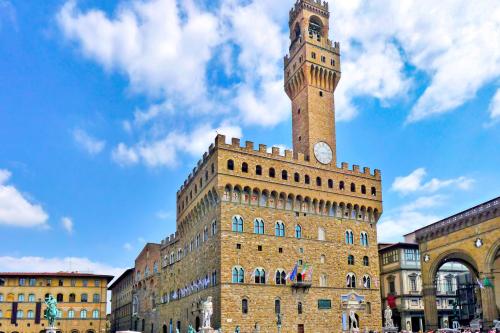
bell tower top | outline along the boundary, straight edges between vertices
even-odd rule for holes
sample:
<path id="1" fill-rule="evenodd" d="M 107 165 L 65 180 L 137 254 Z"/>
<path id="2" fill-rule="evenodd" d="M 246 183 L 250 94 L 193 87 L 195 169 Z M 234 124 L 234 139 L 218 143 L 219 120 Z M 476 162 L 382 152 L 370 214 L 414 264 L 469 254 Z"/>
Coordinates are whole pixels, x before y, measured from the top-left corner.
<path id="1" fill-rule="evenodd" d="M 302 153 L 311 160 L 315 159 L 319 163 L 327 165 L 336 165 L 335 115 L 334 108 L 334 92 L 340 79 L 340 52 L 338 42 L 332 43 L 329 39 L 329 23 L 330 15 L 327 2 L 318 0 L 297 0 L 289 15 L 290 42 L 289 53 L 284 59 L 285 71 L 285 90 L 292 102 L 293 150 Z"/>

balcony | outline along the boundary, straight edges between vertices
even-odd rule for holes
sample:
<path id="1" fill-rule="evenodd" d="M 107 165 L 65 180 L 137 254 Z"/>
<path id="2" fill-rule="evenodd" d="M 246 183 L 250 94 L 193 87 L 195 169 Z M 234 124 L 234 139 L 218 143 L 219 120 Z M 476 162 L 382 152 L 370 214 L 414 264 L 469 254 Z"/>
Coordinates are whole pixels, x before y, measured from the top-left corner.
<path id="1" fill-rule="evenodd" d="M 312 281 L 293 281 L 291 285 L 293 289 L 307 289 L 311 287 L 312 285 Z"/>

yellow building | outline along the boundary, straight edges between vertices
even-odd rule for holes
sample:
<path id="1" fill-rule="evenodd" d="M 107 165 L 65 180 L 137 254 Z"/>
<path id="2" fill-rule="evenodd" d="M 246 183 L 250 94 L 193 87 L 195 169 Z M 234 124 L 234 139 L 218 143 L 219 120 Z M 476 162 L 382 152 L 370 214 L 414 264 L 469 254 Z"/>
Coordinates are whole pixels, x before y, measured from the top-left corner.
<path id="1" fill-rule="evenodd" d="M 214 308 L 212 326 L 226 332 L 275 332 L 279 323 L 283 332 L 333 332 L 346 331 L 357 322 L 361 330 L 381 330 L 381 315 L 376 223 L 382 211 L 381 172 L 343 163 L 337 167 L 335 131 L 334 92 L 340 77 L 340 51 L 338 43 L 333 43 L 328 39 L 329 13 L 327 3 L 314 0 L 298 0 L 290 13 L 290 54 L 284 58 L 285 90 L 292 103 L 293 149 L 282 154 L 274 146 L 269 152 L 265 145 L 254 146 L 249 140 L 242 147 L 238 138 L 227 144 L 225 136 L 219 135 L 177 193 L 177 233 L 162 241 L 160 326 L 162 332 L 185 331 L 190 324 L 197 329 L 201 323 L 201 302 L 211 296 Z"/>
<path id="2" fill-rule="evenodd" d="M 0 273 L 0 333 L 35 333 L 44 332 L 47 327 L 47 321 L 42 317 L 45 309 L 44 298 L 50 295 L 57 299 L 60 315 L 56 322 L 57 333 L 98 333 L 106 331 L 107 284 L 112 280 L 113 276 L 78 273 L 59 272 L 55 273 Z"/>

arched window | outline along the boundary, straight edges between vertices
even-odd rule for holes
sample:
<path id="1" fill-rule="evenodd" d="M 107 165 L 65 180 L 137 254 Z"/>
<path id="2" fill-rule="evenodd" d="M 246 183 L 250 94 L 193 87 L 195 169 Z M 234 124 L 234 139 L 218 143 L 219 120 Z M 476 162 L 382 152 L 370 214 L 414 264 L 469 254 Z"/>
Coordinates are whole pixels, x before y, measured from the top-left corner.
<path id="1" fill-rule="evenodd" d="M 248 314 L 248 300 L 244 298 L 243 300 L 242 298 L 242 314 Z"/>
<path id="2" fill-rule="evenodd" d="M 348 265 L 354 265 L 355 259 L 354 261 L 354 256 L 352 255 L 348 255 Z"/>
<path id="3" fill-rule="evenodd" d="M 80 311 L 80 318 L 84 318 L 83 319 L 87 318 L 87 310 L 84 309 Z"/>
<path id="4" fill-rule="evenodd" d="M 295 39 L 293 40 L 295 40 L 301 37 L 301 31 L 300 26 L 297 22 L 294 29 Z"/>
<path id="5" fill-rule="evenodd" d="M 72 303 L 76 302 L 76 297 L 74 293 L 71 293 L 69 296 L 69 302 Z"/>
<path id="6" fill-rule="evenodd" d="M 279 269 L 276 271 L 275 278 L 276 285 L 286 285 L 286 274 L 284 270 L 280 269 Z"/>
<path id="7" fill-rule="evenodd" d="M 218 221 L 214 220 L 211 225 L 211 230 L 212 236 L 216 234 L 217 232 L 217 222 Z"/>
<path id="8" fill-rule="evenodd" d="M 305 175 L 304 180 L 305 180 L 305 184 L 310 184 L 310 179 L 309 175 Z"/>
<path id="9" fill-rule="evenodd" d="M 29 302 L 35 302 L 35 295 L 33 294 L 29 294 L 28 299 Z"/>
<path id="10" fill-rule="evenodd" d="M 365 185 L 361 185 L 361 192 L 362 194 L 366 194 L 366 186 Z"/>
<path id="11" fill-rule="evenodd" d="M 92 314 L 92 318 L 95 319 L 99 319 L 99 310 L 93 310 Z"/>
<path id="12" fill-rule="evenodd" d="M 274 178 L 275 176 L 275 170 L 274 168 L 270 168 L 269 171 L 269 177 Z"/>
<path id="13" fill-rule="evenodd" d="M 312 16 L 310 17 L 309 26 L 309 33 L 310 37 L 314 37 L 312 36 L 319 38 L 322 36 L 322 25 L 323 27 L 321 20 L 316 16 Z"/>
<path id="14" fill-rule="evenodd" d="M 275 314 L 280 314 L 281 312 L 281 303 L 279 299 L 276 299 L 275 302 Z"/>
<path id="15" fill-rule="evenodd" d="M 350 191 L 352 192 L 356 192 L 356 187 L 354 183 L 351 183 L 350 186 Z"/>
<path id="16" fill-rule="evenodd" d="M 262 175 L 262 166 L 258 165 L 256 167 L 256 175 Z"/>
<path id="17" fill-rule="evenodd" d="M 234 161 L 230 159 L 230 160 L 227 161 L 227 169 L 230 170 L 234 170 Z"/>
<path id="18" fill-rule="evenodd" d="M 264 223 L 263 219 L 259 218 L 256 218 L 254 221 L 254 233 L 257 234 L 264 234 Z"/>
<path id="19" fill-rule="evenodd" d="M 277 221 L 275 227 L 275 235 L 278 237 L 284 237 L 285 235 L 285 226 L 283 222 L 281 221 Z"/>
<path id="20" fill-rule="evenodd" d="M 0 309 L 0 318 L 3 318 L 3 313 Z"/>
<path id="21" fill-rule="evenodd" d="M 244 173 L 248 173 L 248 165 L 245 161 L 244 163 L 243 161 L 241 171 Z"/>
<path id="22" fill-rule="evenodd" d="M 316 180 L 316 185 L 318 186 L 322 186 L 322 181 L 320 177 L 317 177 Z"/>
<path id="23" fill-rule="evenodd" d="M 31 319 L 34 318 L 34 314 L 33 310 L 28 310 L 27 314 L 27 318 Z"/>
<path id="24" fill-rule="evenodd" d="M 325 241 L 326 239 L 325 230 L 321 227 L 319 227 L 318 230 L 318 240 L 321 241 Z"/>
<path id="25" fill-rule="evenodd" d="M 360 237 L 361 245 L 365 247 L 368 247 L 368 236 L 366 232 L 361 232 Z"/>
<path id="26" fill-rule="evenodd" d="M 296 225 L 295 230 L 295 237 L 298 239 L 302 238 L 302 229 L 300 225 Z"/>
<path id="27" fill-rule="evenodd" d="M 287 180 L 288 178 L 288 174 L 286 170 L 283 170 L 282 173 L 282 178 L 283 180 Z"/>
<path id="28" fill-rule="evenodd" d="M 326 287 L 327 285 L 327 278 L 326 274 L 322 274 L 320 277 L 320 287 Z"/>
<path id="29" fill-rule="evenodd" d="M 354 245 L 353 232 L 351 230 L 347 230 L 345 233 L 345 240 L 346 244 L 352 245 L 353 243 Z"/>
<path id="30" fill-rule="evenodd" d="M 64 294 L 61 293 L 57 294 L 56 299 L 58 303 L 61 302 L 63 302 L 63 295 Z"/>
<path id="31" fill-rule="evenodd" d="M 298 305 L 297 310 L 299 315 L 303 313 L 303 307 L 302 302 L 298 302 Z"/>
<path id="32" fill-rule="evenodd" d="M 265 270 L 262 268 L 257 268 L 254 273 L 255 277 L 255 283 L 258 284 L 264 284 L 266 283 L 266 279 Z"/>
<path id="33" fill-rule="evenodd" d="M 75 314 L 75 311 L 73 310 L 69 310 L 68 313 L 68 318 L 74 318 Z"/>
<path id="34" fill-rule="evenodd" d="M 377 191 L 375 187 L 371 187 L 371 194 L 372 196 L 376 196 L 377 192 Z"/>
<path id="35" fill-rule="evenodd" d="M 339 184 L 339 190 L 345 190 L 345 185 L 344 181 L 340 181 Z"/>
<path id="36" fill-rule="evenodd" d="M 25 295 L 21 293 L 22 294 L 18 294 L 18 302 L 24 302 L 25 300 Z"/>
<path id="37" fill-rule="evenodd" d="M 328 188 L 332 189 L 333 187 L 333 181 L 334 180 L 330 179 L 328 181 Z"/>
<path id="38" fill-rule="evenodd" d="M 81 302 L 88 302 L 88 295 L 86 293 L 82 293 L 84 294 L 81 294 Z"/>
<path id="39" fill-rule="evenodd" d="M 232 219 L 232 231 L 235 232 L 243 232 L 243 219 L 241 216 L 237 215 L 234 215 Z"/>
<path id="40" fill-rule="evenodd" d="M 3 293 L 0 293 L 0 302 L 3 302 L 4 301 L 4 297 Z"/>
<path id="41" fill-rule="evenodd" d="M 17 318 L 22 318 L 24 317 L 24 313 L 23 310 L 18 310 L 17 313 Z"/>
<path id="42" fill-rule="evenodd" d="M 371 288 L 371 279 L 369 275 L 365 275 L 364 277 L 363 275 L 363 287 L 365 288 L 369 288 L 367 289 Z"/>
<path id="43" fill-rule="evenodd" d="M 100 301 L 100 295 L 96 293 L 96 294 L 93 295 L 93 303 L 99 303 Z"/>
<path id="44" fill-rule="evenodd" d="M 296 182 L 300 182 L 300 177 L 299 173 L 295 172 L 297 173 L 294 173 L 294 181 Z"/>
<path id="45" fill-rule="evenodd" d="M 245 283 L 245 270 L 240 266 L 237 266 L 233 267 L 233 280 L 232 278 L 233 283 Z"/>
<path id="46" fill-rule="evenodd" d="M 365 266 L 369 266 L 369 260 L 368 256 L 364 256 L 363 259 L 363 265 Z"/>
<path id="47" fill-rule="evenodd" d="M 356 277 L 354 273 L 348 273 L 346 277 L 346 284 L 347 288 L 356 288 Z"/>

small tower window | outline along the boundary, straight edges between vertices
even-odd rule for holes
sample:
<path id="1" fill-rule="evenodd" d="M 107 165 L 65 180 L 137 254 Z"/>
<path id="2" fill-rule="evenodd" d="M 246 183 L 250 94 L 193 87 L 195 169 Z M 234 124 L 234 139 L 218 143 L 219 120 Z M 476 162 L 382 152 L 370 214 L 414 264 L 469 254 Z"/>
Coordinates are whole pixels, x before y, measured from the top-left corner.
<path id="1" fill-rule="evenodd" d="M 316 54 L 317 53 L 313 52 L 311 54 L 312 59 L 316 59 Z"/>
<path id="2" fill-rule="evenodd" d="M 288 171 L 284 170 L 282 172 L 282 178 L 283 180 L 287 180 L 288 178 L 287 172 Z"/>
<path id="3" fill-rule="evenodd" d="M 328 188 L 331 188 L 329 189 L 333 188 L 333 181 L 334 180 L 330 179 L 328 181 Z"/>
<path id="4" fill-rule="evenodd" d="M 376 196 L 377 192 L 377 191 L 375 187 L 371 187 L 371 194 L 372 196 Z"/>
<path id="5" fill-rule="evenodd" d="M 234 170 L 234 161 L 232 160 L 228 160 L 227 163 L 227 169 L 230 170 Z"/>
<path id="6" fill-rule="evenodd" d="M 300 107 L 297 111 L 297 112 L 300 116 L 301 111 Z"/>
<path id="7" fill-rule="evenodd" d="M 300 177 L 299 173 L 295 172 L 297 173 L 294 173 L 294 181 L 296 182 L 300 182 Z"/>
<path id="8" fill-rule="evenodd" d="M 339 189 L 341 190 L 345 190 L 345 185 L 344 181 L 340 181 L 339 184 Z"/>
<path id="9" fill-rule="evenodd" d="M 269 177 L 274 178 L 275 178 L 275 170 L 274 168 L 270 168 L 269 171 Z"/>
<path id="10" fill-rule="evenodd" d="M 356 192 L 356 187 L 354 183 L 351 183 L 350 186 L 350 191 L 352 192 Z"/>
<path id="11" fill-rule="evenodd" d="M 366 187 L 367 186 L 363 185 L 361 187 L 361 192 L 362 194 L 366 194 Z"/>
<path id="12" fill-rule="evenodd" d="M 262 175 L 262 167 L 259 165 L 257 165 L 256 168 L 256 175 Z"/>
<path id="13" fill-rule="evenodd" d="M 243 162 L 242 165 L 242 172 L 244 173 L 248 173 L 248 164 L 245 162 Z"/>
<path id="14" fill-rule="evenodd" d="M 322 97 L 323 97 L 323 92 L 321 91 L 319 91 L 319 96 Z"/>
<path id="15" fill-rule="evenodd" d="M 317 177 L 316 180 L 316 184 L 317 186 L 321 186 L 322 185 L 322 181 L 320 177 Z"/>
<path id="16" fill-rule="evenodd" d="M 305 181 L 305 184 L 310 184 L 310 179 L 309 175 L 305 175 L 305 179 L 304 177 Z"/>
<path id="17" fill-rule="evenodd" d="M 333 59 L 331 59 L 331 66 L 335 66 L 335 60 Z"/>
<path id="18" fill-rule="evenodd" d="M 325 63 L 326 61 L 326 57 L 325 56 L 321 56 L 321 62 Z"/>

